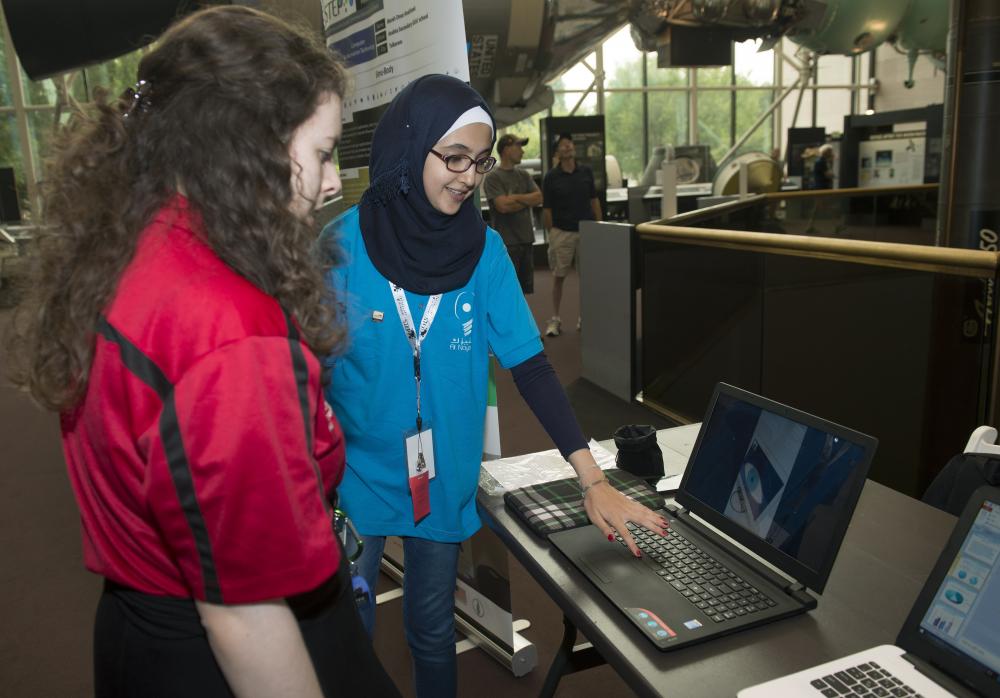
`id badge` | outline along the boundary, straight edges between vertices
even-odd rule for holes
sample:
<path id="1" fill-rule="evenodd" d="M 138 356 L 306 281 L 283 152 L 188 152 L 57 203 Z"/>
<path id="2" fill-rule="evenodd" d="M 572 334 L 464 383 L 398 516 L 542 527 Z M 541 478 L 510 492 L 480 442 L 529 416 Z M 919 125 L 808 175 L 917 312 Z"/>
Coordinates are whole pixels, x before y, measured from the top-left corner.
<path id="1" fill-rule="evenodd" d="M 418 433 L 415 429 L 408 432 L 405 437 L 405 446 L 408 474 L 411 478 L 423 471 L 427 471 L 428 479 L 433 479 L 435 475 L 434 453 L 432 429 L 429 425 Z M 422 467 L 418 467 L 418 455 L 422 452 L 424 461 Z"/>
<path id="2" fill-rule="evenodd" d="M 406 456 L 407 460 L 408 481 L 413 507 L 414 522 L 418 523 L 430 513 L 429 490 L 429 481 L 434 475 L 434 454 L 431 428 L 429 427 L 419 432 L 413 431 L 405 437 Z"/>

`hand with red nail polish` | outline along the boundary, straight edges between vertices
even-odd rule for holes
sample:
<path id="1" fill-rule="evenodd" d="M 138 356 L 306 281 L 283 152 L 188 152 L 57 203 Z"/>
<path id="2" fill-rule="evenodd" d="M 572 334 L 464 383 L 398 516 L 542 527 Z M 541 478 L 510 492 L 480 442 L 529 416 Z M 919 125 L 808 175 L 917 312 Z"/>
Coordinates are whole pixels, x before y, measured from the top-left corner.
<path id="1" fill-rule="evenodd" d="M 612 541 L 613 536 L 609 535 L 617 532 L 617 537 L 636 557 L 641 557 L 638 547 L 628 527 L 630 522 L 651 532 L 663 529 L 666 525 L 661 514 L 650 509 L 618 491 L 597 466 L 589 449 L 584 448 L 570 454 L 568 459 L 580 478 L 583 504 L 590 522 Z"/>

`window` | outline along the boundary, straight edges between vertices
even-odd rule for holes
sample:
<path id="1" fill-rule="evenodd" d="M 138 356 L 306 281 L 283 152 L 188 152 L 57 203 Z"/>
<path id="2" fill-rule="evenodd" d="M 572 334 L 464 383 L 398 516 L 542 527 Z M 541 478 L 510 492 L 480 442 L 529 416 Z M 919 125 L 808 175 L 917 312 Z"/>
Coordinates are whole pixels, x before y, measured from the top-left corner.
<path id="1" fill-rule="evenodd" d="M 605 89 L 616 88 L 643 88 L 642 69 L 643 54 L 636 49 L 631 37 L 628 25 L 614 35 L 603 44 L 603 64 L 605 75 Z"/>
<path id="2" fill-rule="evenodd" d="M 608 154 L 615 156 L 622 171 L 623 178 L 637 180 L 642 174 L 648 154 L 643 152 L 642 92 L 618 92 L 605 95 L 606 135 L 606 148 Z"/>
<path id="3" fill-rule="evenodd" d="M 773 90 L 742 90 L 736 92 L 736 135 L 737 139 L 741 138 L 748 130 L 771 105 L 773 98 Z M 753 133 L 747 141 L 738 149 L 736 154 L 752 151 L 758 151 L 770 155 L 773 148 L 773 115 L 765 120 Z"/>
<path id="4" fill-rule="evenodd" d="M 24 175 L 21 157 L 21 148 L 15 116 L 12 112 L 0 114 L 0 167 L 13 167 L 15 171 L 15 177 L 20 191 L 25 193 L 26 189 L 23 187 Z"/>
<path id="5" fill-rule="evenodd" d="M 720 164 L 722 156 L 728 151 L 732 144 L 731 97 L 731 91 L 709 90 L 701 89 L 701 78 L 699 75 L 699 88 L 697 92 L 697 133 L 698 143 L 710 146 L 713 158 Z"/>
<path id="6" fill-rule="evenodd" d="M 145 52 L 145 48 L 86 69 L 38 81 L 29 80 L 15 55 L 8 55 L 10 48 L 6 21 L 0 13 L 0 107 L 0 165 L 13 167 L 25 219 L 30 219 L 31 211 L 37 209 L 38 202 L 31 200 L 37 189 L 34 182 L 42 178 L 42 166 L 58 127 L 68 120 L 72 103 L 85 105 L 93 99 L 97 87 L 105 87 L 112 98 L 135 82 L 138 64 Z M 21 101 L 16 98 L 9 59 L 16 65 L 16 79 L 21 88 Z M 28 135 L 27 143 L 20 137 L 25 131 Z"/>
<path id="7" fill-rule="evenodd" d="M 651 91 L 648 95 L 648 121 L 649 143 L 650 149 L 658 145 L 679 145 L 688 143 L 688 122 L 689 108 L 687 92 L 659 92 Z"/>
<path id="8" fill-rule="evenodd" d="M 793 63 L 809 60 L 795 45 L 783 40 L 774 50 L 759 52 L 760 39 L 733 44 L 734 66 L 689 69 L 679 68 L 660 69 L 654 53 L 642 54 L 633 43 L 627 26 L 605 41 L 600 50 L 570 70 L 552 85 L 557 93 L 552 115 L 569 114 L 580 101 L 575 114 L 593 114 L 602 100 L 609 127 L 606 134 L 608 152 L 616 156 L 626 177 L 637 178 L 645 167 L 652 149 L 658 145 L 685 145 L 693 140 L 710 146 L 714 157 L 719 160 L 771 107 L 773 102 L 799 75 Z M 857 91 L 862 111 L 866 102 L 869 53 L 858 57 L 857 86 L 852 79 L 852 57 L 823 56 L 818 59 L 818 85 L 810 81 L 802 95 L 796 126 L 817 124 L 834 133 L 842 129 L 842 115 L 851 112 L 852 91 Z M 791 123 L 799 95 L 797 90 L 787 96 L 780 107 L 765 118 L 735 153 L 753 151 L 773 154 Z M 596 80 L 594 92 L 579 100 L 601 66 L 604 80 Z M 817 107 L 813 114 L 814 93 Z"/>

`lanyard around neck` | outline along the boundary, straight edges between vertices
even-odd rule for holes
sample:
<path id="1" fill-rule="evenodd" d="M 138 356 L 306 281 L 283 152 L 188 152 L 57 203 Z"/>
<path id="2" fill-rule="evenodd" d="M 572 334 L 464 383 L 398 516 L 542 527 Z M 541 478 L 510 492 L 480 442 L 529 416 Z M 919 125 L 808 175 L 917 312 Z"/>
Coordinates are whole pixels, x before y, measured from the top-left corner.
<path id="1" fill-rule="evenodd" d="M 418 432 L 422 429 L 420 394 L 421 374 L 420 360 L 421 344 L 428 332 L 433 322 L 441 300 L 442 294 L 436 294 L 429 297 L 428 301 L 418 328 L 414 328 L 414 323 L 404 291 L 401 287 L 389 282 L 390 287 L 403 330 L 411 347 L 413 355 L 413 368 L 416 387 L 416 424 Z"/>

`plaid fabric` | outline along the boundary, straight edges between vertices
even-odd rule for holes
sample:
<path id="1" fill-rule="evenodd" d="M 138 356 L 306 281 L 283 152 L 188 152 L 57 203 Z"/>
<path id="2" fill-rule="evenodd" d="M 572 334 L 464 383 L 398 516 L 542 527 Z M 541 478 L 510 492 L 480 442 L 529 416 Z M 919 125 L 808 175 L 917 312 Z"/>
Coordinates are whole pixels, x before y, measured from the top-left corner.
<path id="1" fill-rule="evenodd" d="M 554 532 L 590 524 L 583 503 L 580 484 L 575 477 L 559 480 L 537 484 L 509 491 L 504 495 L 505 505 L 537 534 L 544 537 Z M 607 478 L 614 487 L 627 496 L 652 509 L 663 508 L 663 498 L 646 482 L 631 474 L 618 469 L 604 470 Z"/>

